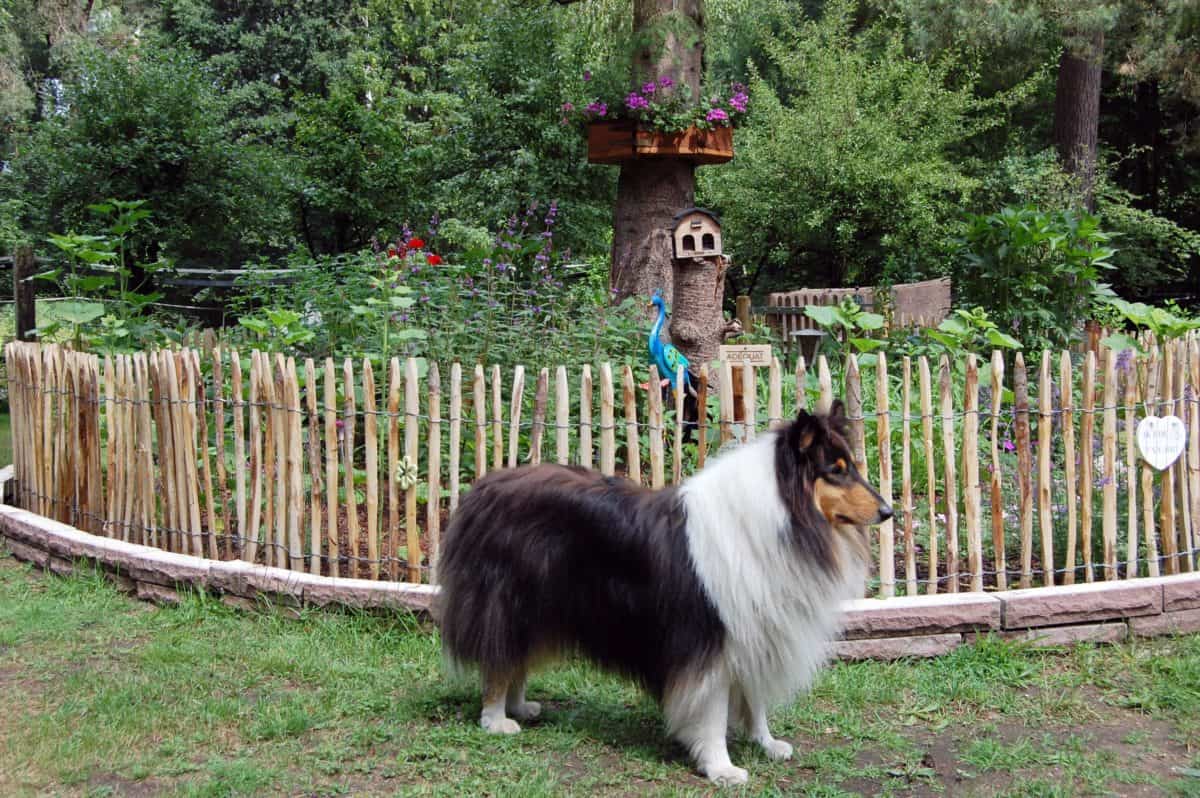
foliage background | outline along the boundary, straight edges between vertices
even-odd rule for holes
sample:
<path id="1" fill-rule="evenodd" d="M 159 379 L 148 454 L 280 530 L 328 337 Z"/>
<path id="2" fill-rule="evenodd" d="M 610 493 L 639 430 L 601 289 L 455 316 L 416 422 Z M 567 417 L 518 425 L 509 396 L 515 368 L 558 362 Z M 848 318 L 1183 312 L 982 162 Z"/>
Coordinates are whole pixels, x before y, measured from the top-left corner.
<path id="1" fill-rule="evenodd" d="M 0 247 L 29 241 L 44 252 L 51 232 L 100 232 L 86 206 L 109 198 L 146 200 L 153 215 L 129 243 L 137 262 L 226 267 L 357 253 L 440 220 L 443 254 L 452 260 L 493 237 L 532 201 L 557 201 L 556 256 L 601 265 L 609 250 L 616 169 L 587 165 L 579 129 L 562 123 L 562 103 L 578 96 L 584 70 L 618 76 L 629 55 L 629 0 L 587 0 L 569 5 L 506 0 L 283 0 L 66 3 L 48 0 L 6 0 L 0 4 Z M 1196 298 L 1200 225 L 1200 83 L 1200 14 L 1185 0 L 1101 2 L 1087 14 L 1050 0 L 968 0 L 949 11 L 927 0 L 713 0 L 707 5 L 706 58 L 710 86 L 741 80 L 752 87 L 752 114 L 736 134 L 737 158 L 729 165 L 701 169 L 697 201 L 721 213 L 734 262 L 727 294 L 809 286 L 898 282 L 961 272 L 965 218 L 1030 204 L 1049 214 L 1077 205 L 1077 192 L 1055 163 L 1050 136 L 1058 55 L 1084 23 L 1104 26 L 1106 39 L 1100 130 L 1102 171 L 1096 214 L 1116 249 L 1110 280 L 1129 299 Z"/>

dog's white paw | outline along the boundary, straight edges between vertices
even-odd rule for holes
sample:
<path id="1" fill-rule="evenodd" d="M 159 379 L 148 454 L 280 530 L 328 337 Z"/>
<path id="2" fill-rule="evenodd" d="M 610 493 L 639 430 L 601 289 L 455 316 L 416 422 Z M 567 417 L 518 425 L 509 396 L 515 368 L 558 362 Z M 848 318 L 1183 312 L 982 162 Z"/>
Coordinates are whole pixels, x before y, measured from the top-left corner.
<path id="1" fill-rule="evenodd" d="M 748 780 L 748 770 L 731 765 L 715 766 L 706 769 L 705 774 L 708 779 L 715 784 L 722 787 L 727 787 L 745 784 Z"/>
<path id="2" fill-rule="evenodd" d="M 521 726 L 513 719 L 505 717 L 498 718 L 490 717 L 485 717 L 481 719 L 481 726 L 488 732 L 494 734 L 515 734 L 521 731 Z"/>
<path id="3" fill-rule="evenodd" d="M 540 703 L 535 701 L 526 701 L 520 704 L 508 707 L 507 713 L 520 720 L 529 720 L 539 716 L 542 708 Z"/>
<path id="4" fill-rule="evenodd" d="M 793 754 L 793 746 L 785 741 L 771 738 L 765 741 L 760 741 L 761 746 L 769 759 L 776 760 L 786 760 L 791 758 Z"/>

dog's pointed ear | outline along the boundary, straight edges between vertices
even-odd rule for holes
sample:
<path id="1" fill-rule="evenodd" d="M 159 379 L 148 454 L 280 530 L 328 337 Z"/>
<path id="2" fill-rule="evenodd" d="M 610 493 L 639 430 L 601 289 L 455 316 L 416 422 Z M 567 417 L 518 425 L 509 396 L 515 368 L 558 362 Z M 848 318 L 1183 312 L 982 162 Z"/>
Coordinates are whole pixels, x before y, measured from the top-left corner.
<path id="1" fill-rule="evenodd" d="M 809 448 L 815 439 L 820 423 L 817 417 L 802 409 L 798 413 L 795 421 L 791 426 L 790 432 L 791 440 L 795 449 L 803 451 Z"/>

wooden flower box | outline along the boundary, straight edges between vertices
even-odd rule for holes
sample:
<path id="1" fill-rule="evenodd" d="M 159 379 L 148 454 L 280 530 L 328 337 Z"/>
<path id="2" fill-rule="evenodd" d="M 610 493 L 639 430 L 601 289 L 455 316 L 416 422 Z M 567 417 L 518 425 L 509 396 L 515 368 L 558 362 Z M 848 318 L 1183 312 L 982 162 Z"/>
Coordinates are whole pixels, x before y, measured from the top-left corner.
<path id="1" fill-rule="evenodd" d="M 631 122 L 593 122 L 588 127 L 588 163 L 615 164 L 645 158 L 674 158 L 690 160 L 698 164 L 714 164 L 727 162 L 733 159 L 733 132 L 731 127 L 719 127 L 707 130 L 691 127 L 683 131 L 668 133 L 639 129 Z"/>

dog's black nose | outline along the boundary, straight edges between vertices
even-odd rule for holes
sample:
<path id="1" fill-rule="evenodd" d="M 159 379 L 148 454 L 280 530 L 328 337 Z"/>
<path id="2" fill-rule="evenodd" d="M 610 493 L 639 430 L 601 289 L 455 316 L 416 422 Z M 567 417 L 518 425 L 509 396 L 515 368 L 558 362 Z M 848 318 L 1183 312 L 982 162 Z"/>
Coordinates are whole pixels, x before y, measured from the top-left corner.
<path id="1" fill-rule="evenodd" d="M 886 521 L 894 516 L 894 511 L 890 505 L 881 505 L 878 512 L 878 519 L 876 523 L 881 523 Z"/>

